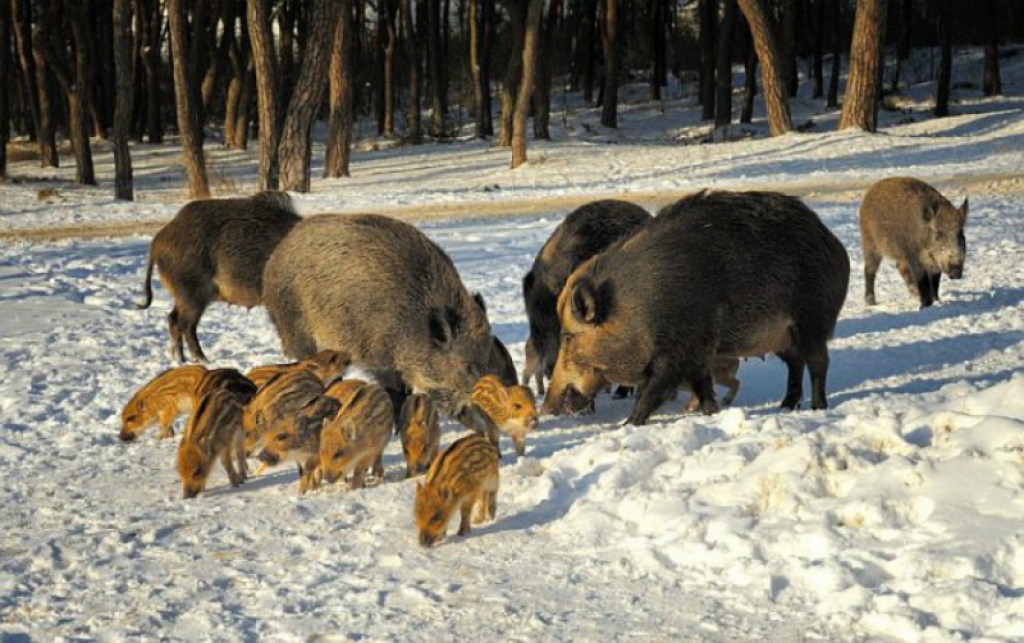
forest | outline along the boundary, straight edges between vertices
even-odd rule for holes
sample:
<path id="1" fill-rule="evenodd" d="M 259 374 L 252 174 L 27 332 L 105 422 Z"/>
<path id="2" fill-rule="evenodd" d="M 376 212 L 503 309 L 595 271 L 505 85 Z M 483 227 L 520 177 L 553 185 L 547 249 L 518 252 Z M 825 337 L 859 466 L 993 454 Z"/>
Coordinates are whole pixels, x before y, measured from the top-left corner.
<path id="1" fill-rule="evenodd" d="M 984 47 L 984 95 L 1001 95 L 1000 46 L 1024 38 L 1024 3 L 1009 0 L 493 0 L 1 0 L 0 11 L 0 182 L 6 179 L 11 151 L 37 158 L 42 167 L 58 167 L 62 142 L 69 142 L 79 184 L 96 185 L 90 140 L 108 139 L 114 147 L 117 199 L 133 199 L 130 142 L 158 144 L 169 138 L 182 149 L 191 198 L 211 195 L 203 148 L 215 144 L 243 150 L 258 141 L 260 188 L 309 192 L 314 124 L 326 123 L 325 177 L 349 176 L 354 121 L 375 122 L 377 136 L 410 145 L 472 137 L 510 148 L 512 169 L 527 161 L 527 140 L 550 138 L 553 87 L 579 93 L 585 103 L 601 107 L 600 125 L 616 128 L 621 83 L 646 82 L 648 100 L 662 100 L 670 78 L 693 82 L 703 118 L 725 133 L 731 123 L 751 121 L 755 95 L 762 91 L 772 137 L 794 130 L 787 101 L 797 93 L 802 74 L 825 109 L 842 110 L 838 128 L 876 129 L 879 103 L 906 80 L 902 65 L 914 47 L 938 50 L 935 117 L 949 113 L 953 48 L 964 44 Z M 734 87 L 734 65 L 744 65 L 744 87 Z M 741 91 L 743 97 L 736 115 L 732 97 Z"/>

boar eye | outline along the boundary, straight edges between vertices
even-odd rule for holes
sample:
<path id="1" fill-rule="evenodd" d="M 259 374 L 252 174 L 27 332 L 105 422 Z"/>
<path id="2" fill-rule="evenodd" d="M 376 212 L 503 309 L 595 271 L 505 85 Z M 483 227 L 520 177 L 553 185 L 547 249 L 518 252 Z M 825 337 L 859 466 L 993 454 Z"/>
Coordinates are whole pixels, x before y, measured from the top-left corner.
<path id="1" fill-rule="evenodd" d="M 288 439 L 289 435 L 287 432 L 279 432 L 275 437 L 276 440 L 280 441 L 284 441 Z"/>
<path id="2" fill-rule="evenodd" d="M 443 512 L 439 510 L 434 512 L 434 513 L 431 517 L 430 522 L 435 524 L 442 522 L 443 518 Z"/>
<path id="3" fill-rule="evenodd" d="M 522 405 L 518 403 L 514 403 L 513 405 L 512 403 L 512 410 L 514 411 L 518 411 L 522 409 Z"/>
<path id="4" fill-rule="evenodd" d="M 193 472 L 194 477 L 195 476 L 201 476 L 203 473 L 203 467 L 201 464 L 196 466 Z"/>
<path id="5" fill-rule="evenodd" d="M 335 460 L 342 458 L 345 454 L 345 450 L 343 449 L 340 449 L 336 450 L 333 456 Z"/>

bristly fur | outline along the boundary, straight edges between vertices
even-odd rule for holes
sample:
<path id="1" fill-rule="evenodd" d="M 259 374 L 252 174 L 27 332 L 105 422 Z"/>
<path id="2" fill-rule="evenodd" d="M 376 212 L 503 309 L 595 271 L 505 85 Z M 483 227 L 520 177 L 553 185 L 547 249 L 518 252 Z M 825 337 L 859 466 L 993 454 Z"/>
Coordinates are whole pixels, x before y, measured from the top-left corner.
<path id="1" fill-rule="evenodd" d="M 497 450 L 486 438 L 470 435 L 457 440 L 440 456 L 434 460 L 423 484 L 417 483 L 415 508 L 414 512 L 421 546 L 431 546 L 444 538 L 448 522 L 457 511 L 461 517 L 458 535 L 465 535 L 470 532 L 473 510 L 477 509 L 477 522 L 495 518 L 499 483 L 499 455 Z"/>
<path id="2" fill-rule="evenodd" d="M 129 442 L 139 437 L 146 429 L 155 424 L 160 425 L 160 439 L 174 437 L 173 422 L 178 415 L 190 412 L 196 404 L 196 392 L 200 382 L 206 373 L 206 368 L 198 365 L 190 365 L 163 371 L 136 392 L 122 410 L 122 426 L 119 436 L 122 441 Z"/>

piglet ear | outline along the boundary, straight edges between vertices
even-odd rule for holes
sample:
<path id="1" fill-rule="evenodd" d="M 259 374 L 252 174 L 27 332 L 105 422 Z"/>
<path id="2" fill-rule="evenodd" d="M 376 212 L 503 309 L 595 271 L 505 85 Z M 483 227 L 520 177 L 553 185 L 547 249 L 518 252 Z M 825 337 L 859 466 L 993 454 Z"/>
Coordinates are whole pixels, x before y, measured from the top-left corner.
<path id="1" fill-rule="evenodd" d="M 969 206 L 968 196 L 966 196 L 962 204 L 959 209 L 959 213 L 960 212 L 964 221 L 968 218 Z"/>

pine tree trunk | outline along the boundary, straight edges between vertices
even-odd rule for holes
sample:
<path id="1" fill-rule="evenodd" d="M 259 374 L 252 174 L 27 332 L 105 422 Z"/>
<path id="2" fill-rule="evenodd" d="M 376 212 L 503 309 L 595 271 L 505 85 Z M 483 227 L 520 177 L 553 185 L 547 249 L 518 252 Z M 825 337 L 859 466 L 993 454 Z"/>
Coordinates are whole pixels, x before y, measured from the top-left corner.
<path id="1" fill-rule="evenodd" d="M 236 33 L 236 25 L 238 16 L 237 5 L 237 0 L 225 0 L 222 4 L 222 17 L 224 32 L 222 42 L 223 53 L 227 59 L 229 76 L 224 102 L 224 133 L 225 145 L 233 149 L 238 149 L 236 129 L 238 111 L 240 106 L 242 89 L 247 73 L 247 62 L 243 57 Z"/>
<path id="2" fill-rule="evenodd" d="M 844 24 L 843 3 L 832 3 L 831 9 L 832 23 L 832 56 L 830 78 L 827 96 L 827 108 L 838 108 L 838 91 L 843 45 Z"/>
<path id="3" fill-rule="evenodd" d="M 773 137 L 793 131 L 789 108 L 786 98 L 783 79 L 780 74 L 778 47 L 761 0 L 738 0 L 741 9 L 748 22 L 761 68 L 762 83 L 768 115 L 770 133 Z"/>
<path id="4" fill-rule="evenodd" d="M 402 21 L 404 26 L 405 60 L 408 70 L 409 93 L 406 114 L 406 136 L 411 143 L 417 145 L 422 142 L 422 127 L 420 105 L 420 70 L 419 57 L 417 53 L 417 41 L 415 23 L 412 13 L 412 0 L 401 0 Z M 334 75 L 332 71 L 332 83 Z"/>
<path id="5" fill-rule="evenodd" d="M 90 38 L 90 59 L 95 62 L 91 67 L 92 76 L 91 83 L 93 89 L 90 100 L 97 135 L 106 140 L 109 136 L 109 131 L 113 124 L 112 120 L 116 107 L 116 75 L 114 59 L 112 5 L 112 0 L 93 0 L 91 12 L 93 38 Z M 130 109 L 128 113 L 130 119 Z"/>
<path id="6" fill-rule="evenodd" d="M 295 23 L 299 0 L 281 0 L 277 11 L 278 25 L 278 44 L 279 72 L 277 76 L 279 94 L 278 99 L 281 106 L 287 106 L 294 86 L 296 75 L 298 73 L 295 55 Z M 278 132 L 283 121 L 284 115 L 283 110 L 279 110 L 278 119 Z M 273 0 L 266 0 L 268 4 L 268 17 L 272 12 Z"/>
<path id="7" fill-rule="evenodd" d="M 492 46 L 494 23 L 494 0 L 482 0 L 481 11 L 482 25 L 480 61 L 481 71 L 481 78 L 480 83 L 483 90 L 481 108 L 484 118 L 484 132 L 486 136 L 493 136 L 494 132 L 491 87 L 491 78 Z"/>
<path id="8" fill-rule="evenodd" d="M 486 139 L 486 115 L 484 109 L 485 93 L 489 93 L 488 88 L 483 85 L 481 65 L 481 57 L 483 25 L 481 6 L 482 0 L 468 0 L 469 4 L 470 42 L 470 63 L 474 89 L 474 105 L 476 113 L 474 135 L 478 139 Z"/>
<path id="9" fill-rule="evenodd" d="M 428 53 L 429 75 L 431 94 L 431 135 L 438 139 L 445 135 L 446 98 L 444 92 L 444 85 L 442 77 L 442 49 L 443 43 L 441 31 L 440 0 L 428 0 Z"/>
<path id="10" fill-rule="evenodd" d="M 171 52 L 178 128 L 182 144 L 184 162 L 188 179 L 190 199 L 209 198 L 210 192 L 203 149 L 203 138 L 200 129 L 200 107 L 194 79 L 189 77 L 189 71 L 194 68 L 188 61 L 188 49 L 186 31 L 187 16 L 184 0 L 168 0 L 166 5 L 170 28 Z"/>
<path id="11" fill-rule="evenodd" d="M 744 18 L 742 25 L 745 47 L 744 94 L 743 106 L 741 110 L 740 123 L 750 124 L 752 120 L 755 98 L 757 91 L 756 73 L 757 63 L 757 56 L 750 31 Z"/>
<path id="12" fill-rule="evenodd" d="M 871 132 L 876 131 L 878 102 L 880 93 L 879 80 L 879 67 L 881 63 L 881 54 L 884 4 L 882 0 L 857 0 L 854 31 L 850 57 L 850 68 L 839 126 L 840 130 L 854 127 Z"/>
<path id="13" fill-rule="evenodd" d="M 10 104 L 8 92 L 12 57 L 11 52 L 10 5 L 0 0 L 0 184 L 7 178 L 7 156 L 6 149 L 10 136 Z"/>
<path id="14" fill-rule="evenodd" d="M 790 98 L 797 96 L 799 80 L 798 60 L 799 50 L 799 5 L 797 0 L 782 0 L 783 45 L 782 50 L 783 70 L 786 94 Z"/>
<path id="15" fill-rule="evenodd" d="M 617 0 L 602 0 L 602 5 L 604 12 L 602 23 L 602 41 L 605 69 L 605 78 L 600 125 L 611 128 L 617 128 L 617 121 L 619 58 L 617 43 Z"/>
<path id="16" fill-rule="evenodd" d="M 531 96 L 535 80 L 540 24 L 544 6 L 544 0 L 529 0 L 526 20 L 522 54 L 522 77 L 520 82 L 513 121 L 512 152 L 511 169 L 515 169 L 527 162 L 526 128 Z"/>
<path id="17" fill-rule="evenodd" d="M 260 146 L 259 185 L 261 190 L 277 189 L 279 182 L 279 174 L 277 154 L 279 136 L 278 121 L 278 88 L 273 40 L 269 22 L 270 0 L 247 0 L 247 10 L 248 24 L 256 82 Z"/>
<path id="18" fill-rule="evenodd" d="M 723 13 L 718 36 L 717 66 L 716 73 L 716 99 L 715 130 L 728 129 L 732 119 L 732 62 L 733 42 L 737 9 L 736 0 L 724 0 Z"/>
<path id="19" fill-rule="evenodd" d="M 552 0 L 549 7 L 547 19 L 541 21 L 536 57 L 540 62 L 536 64 L 534 88 L 532 101 L 533 111 L 533 127 L 535 140 L 550 140 L 550 122 L 552 69 L 555 50 L 554 41 L 558 18 L 561 10 L 562 0 Z"/>
<path id="20" fill-rule="evenodd" d="M 699 0 L 698 7 L 700 60 L 699 67 L 699 101 L 702 108 L 701 113 L 701 120 L 712 120 L 715 116 L 715 34 L 717 19 L 717 0 Z"/>
<path id="21" fill-rule="evenodd" d="M 938 28 L 941 47 L 941 55 L 934 113 L 936 117 L 944 117 L 949 115 L 949 104 L 951 89 L 952 67 L 952 25 L 950 17 L 950 11 L 949 0 L 939 0 L 939 24 Z"/>
<path id="22" fill-rule="evenodd" d="M 583 4 L 579 50 L 577 61 L 582 68 L 583 90 L 584 103 L 593 104 L 593 93 L 595 82 L 595 74 L 594 63 L 596 56 L 594 51 L 595 47 L 598 2 L 604 0 L 583 0 Z"/>
<path id="23" fill-rule="evenodd" d="M 390 138 L 395 138 L 395 121 L 394 117 L 395 107 L 395 89 L 394 85 L 395 69 L 395 55 L 397 36 L 396 14 L 397 10 L 394 4 L 394 0 L 388 0 L 386 12 L 387 19 L 385 28 L 386 44 L 384 51 L 384 108 L 383 135 Z"/>
<path id="24" fill-rule="evenodd" d="M 330 115 L 324 178 L 338 178 L 350 176 L 350 151 L 354 114 L 353 69 L 354 37 L 351 0 L 341 0 L 341 8 L 331 48 L 329 94 Z M 404 14 L 403 19 L 411 19 L 408 14 L 410 0 L 403 0 L 402 9 Z M 417 117 L 415 124 L 418 136 L 419 121 Z M 416 112 L 418 117 L 418 106 Z"/>
<path id="25" fill-rule="evenodd" d="M 131 46 L 132 40 L 130 32 L 131 17 L 129 0 L 114 0 L 112 15 L 113 30 L 112 39 L 116 80 L 116 97 L 113 121 L 113 134 L 115 169 L 115 197 L 124 200 L 133 200 L 133 180 L 132 163 L 128 144 L 130 135 L 131 115 L 133 104 L 134 77 L 131 56 Z"/>
<path id="26" fill-rule="evenodd" d="M 326 90 L 331 56 L 331 40 L 336 28 L 340 12 L 337 0 L 316 0 L 310 24 L 310 32 L 301 68 L 286 114 L 279 147 L 279 152 L 282 189 L 306 193 L 310 191 L 311 138 L 312 129 Z"/>
<path id="27" fill-rule="evenodd" d="M 14 44 L 28 100 L 26 101 L 31 115 L 31 127 L 30 132 L 32 140 L 39 143 L 41 156 L 43 152 L 41 139 L 39 135 L 40 127 L 40 117 L 39 95 L 37 87 L 37 76 L 33 51 L 29 10 L 29 0 L 10 0 L 10 19 L 14 37 Z"/>
<path id="28" fill-rule="evenodd" d="M 34 35 L 30 41 L 36 74 L 36 87 L 38 95 L 39 119 L 37 132 L 40 149 L 40 161 L 41 167 L 59 167 L 59 158 L 56 140 L 56 129 L 55 118 L 57 106 L 53 96 L 51 78 L 47 60 L 38 37 Z M 24 17 L 30 31 L 29 16 Z M 23 9 L 27 12 L 29 3 L 25 2 Z"/>
<path id="29" fill-rule="evenodd" d="M 1002 26 L 1000 11 L 1000 4 L 998 0 L 987 0 L 985 8 L 988 23 L 987 32 L 987 38 L 984 49 L 984 74 L 983 91 L 986 96 L 1002 95 L 1003 91 L 1002 87 L 999 58 L 1000 30 Z"/>
<path id="30" fill-rule="evenodd" d="M 649 5 L 648 28 L 648 36 L 650 40 L 650 49 L 651 55 L 648 100 L 661 101 L 661 89 L 665 82 L 666 74 L 666 48 L 665 35 L 667 30 L 668 16 L 668 7 L 665 0 L 652 0 Z"/>
<path id="31" fill-rule="evenodd" d="M 159 0 L 146 0 L 143 6 L 145 10 L 141 18 L 143 27 L 145 31 L 143 38 L 145 44 L 142 54 L 142 59 L 146 77 L 146 128 L 148 141 L 151 145 L 163 143 L 164 129 L 161 105 L 161 53 L 162 13 Z"/>
<path id="32" fill-rule="evenodd" d="M 813 0 L 813 34 L 812 87 L 812 98 L 817 99 L 824 97 L 823 58 L 824 49 L 825 13 L 825 0 Z"/>
<path id="33" fill-rule="evenodd" d="M 233 10 L 230 6 L 234 0 L 221 0 L 218 4 L 219 11 L 213 11 L 209 19 L 213 33 L 209 37 L 206 48 L 207 63 L 198 70 L 202 72 L 201 95 L 201 103 L 203 107 L 203 123 L 211 115 L 213 104 L 217 97 L 224 79 L 226 63 L 230 63 L 231 50 L 235 41 Z M 222 20 L 224 24 L 219 45 L 216 40 L 217 23 Z M 208 54 L 214 50 L 212 57 Z M 227 24 L 230 18 L 232 24 Z M 229 85 L 233 81 L 227 80 Z"/>
<path id="34" fill-rule="evenodd" d="M 501 108 L 500 121 L 500 128 L 496 145 L 500 147 L 508 147 L 512 146 L 514 113 L 516 105 L 516 97 L 522 74 L 522 55 L 511 56 L 506 65 L 505 75 L 500 94 Z M 523 0 L 508 0 L 507 5 L 510 16 L 510 51 L 520 52 L 524 51 L 525 24 L 527 19 L 526 11 L 527 7 L 523 4 Z"/>

